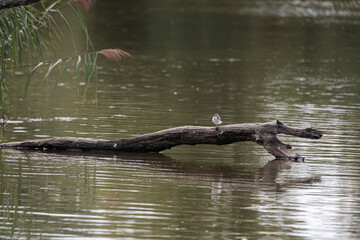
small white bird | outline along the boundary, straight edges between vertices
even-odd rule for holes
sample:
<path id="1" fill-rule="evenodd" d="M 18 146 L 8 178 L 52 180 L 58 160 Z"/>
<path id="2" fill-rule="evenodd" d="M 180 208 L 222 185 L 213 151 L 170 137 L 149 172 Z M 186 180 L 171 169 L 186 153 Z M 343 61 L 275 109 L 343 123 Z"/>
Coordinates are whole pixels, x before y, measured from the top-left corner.
<path id="1" fill-rule="evenodd" d="M 220 125 L 222 122 L 219 114 L 217 113 L 215 113 L 212 118 L 212 122 L 216 125 Z"/>

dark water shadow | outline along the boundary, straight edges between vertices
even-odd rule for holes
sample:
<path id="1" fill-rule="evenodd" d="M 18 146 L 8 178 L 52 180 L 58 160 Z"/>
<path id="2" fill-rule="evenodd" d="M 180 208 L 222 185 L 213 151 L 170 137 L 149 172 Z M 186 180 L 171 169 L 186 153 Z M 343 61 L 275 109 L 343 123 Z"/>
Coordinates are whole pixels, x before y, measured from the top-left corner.
<path id="1" fill-rule="evenodd" d="M 159 153 L 125 153 L 103 152 L 67 151 L 56 151 L 48 150 L 44 151 L 34 150 L 25 150 L 1 149 L 2 152 L 14 153 L 28 155 L 32 157 L 38 157 L 46 155 L 51 156 L 64 158 L 70 161 L 75 161 L 79 160 L 83 161 L 90 160 L 105 162 L 113 161 L 111 162 L 134 165 L 145 171 L 151 171 L 161 175 L 161 177 L 168 179 L 183 179 L 197 181 L 240 183 L 261 186 L 274 186 L 278 190 L 283 187 L 287 187 L 300 184 L 309 184 L 321 181 L 320 176 L 313 176 L 306 167 L 306 163 L 302 162 L 295 162 L 291 160 L 285 160 L 275 159 L 268 162 L 262 167 L 258 169 L 248 169 L 241 165 L 233 165 L 225 164 L 220 161 L 208 162 L 196 161 L 192 162 L 186 161 L 180 161 L 166 155 Z M 287 175 L 278 178 L 286 170 Z"/>

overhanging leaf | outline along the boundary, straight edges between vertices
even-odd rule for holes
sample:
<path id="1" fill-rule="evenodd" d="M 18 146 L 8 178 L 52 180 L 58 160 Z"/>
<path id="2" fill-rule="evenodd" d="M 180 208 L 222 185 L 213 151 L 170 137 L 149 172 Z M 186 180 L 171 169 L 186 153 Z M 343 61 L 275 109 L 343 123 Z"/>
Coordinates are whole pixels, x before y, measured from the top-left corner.
<path id="1" fill-rule="evenodd" d="M 73 58 L 69 58 L 66 62 L 64 67 L 56 82 L 55 83 L 54 87 L 56 86 L 63 76 L 68 67 L 69 64 L 72 59 Z"/>
<path id="2" fill-rule="evenodd" d="M 25 98 L 27 91 L 31 81 L 31 79 L 33 75 L 39 67 L 43 65 L 45 63 L 41 62 L 40 63 L 35 66 L 35 67 L 30 70 L 28 74 L 26 84 L 25 82 L 25 87 L 24 94 L 23 98 Z"/>
<path id="3" fill-rule="evenodd" d="M 50 65 L 48 70 L 44 78 L 42 79 L 45 80 L 45 78 L 48 84 L 48 77 L 51 72 L 55 66 L 62 62 L 62 59 L 58 59 L 56 62 Z"/>

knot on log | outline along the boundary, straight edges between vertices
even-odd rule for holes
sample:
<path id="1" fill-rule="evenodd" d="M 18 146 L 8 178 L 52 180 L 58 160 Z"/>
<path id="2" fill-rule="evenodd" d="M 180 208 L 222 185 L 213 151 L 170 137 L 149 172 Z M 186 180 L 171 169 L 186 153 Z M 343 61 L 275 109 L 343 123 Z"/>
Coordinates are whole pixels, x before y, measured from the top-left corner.
<path id="1" fill-rule="evenodd" d="M 276 119 L 276 124 L 280 125 L 284 125 L 281 121 L 277 120 Z"/>

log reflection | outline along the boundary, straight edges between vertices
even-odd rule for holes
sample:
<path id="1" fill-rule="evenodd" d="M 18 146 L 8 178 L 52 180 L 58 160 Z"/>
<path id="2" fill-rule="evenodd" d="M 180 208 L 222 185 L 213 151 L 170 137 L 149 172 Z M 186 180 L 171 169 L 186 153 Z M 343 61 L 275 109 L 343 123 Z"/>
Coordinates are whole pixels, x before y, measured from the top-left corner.
<path id="1" fill-rule="evenodd" d="M 292 174 L 292 167 L 297 166 L 306 165 L 306 163 L 300 162 L 295 162 L 291 160 L 284 160 L 276 159 L 268 162 L 262 167 L 258 169 L 244 168 L 244 165 L 228 164 L 224 163 L 220 160 L 215 162 L 208 162 L 196 161 L 192 162 L 176 160 L 171 157 L 158 153 L 127 153 L 115 154 L 112 152 L 92 152 L 50 151 L 42 152 L 34 150 L 23 151 L 10 149 L 1 151 L 22 153 L 31 155 L 32 157 L 41 156 L 48 154 L 55 157 L 58 156 L 69 160 L 74 159 L 74 161 L 80 158 L 83 160 L 110 161 L 132 165 L 136 164 L 141 170 L 148 171 L 154 171 L 161 174 L 163 178 L 172 179 L 184 179 L 198 181 L 208 181 L 213 183 L 220 182 L 241 183 L 261 185 L 279 185 L 278 179 L 279 174 L 283 171 L 291 171 L 288 173 Z M 288 182 L 284 178 L 280 185 L 289 185 L 301 183 L 310 183 L 320 181 L 320 177 L 316 177 L 310 175 L 299 178 L 294 177 Z M 294 175 L 299 174 L 299 171 L 294 171 Z"/>

